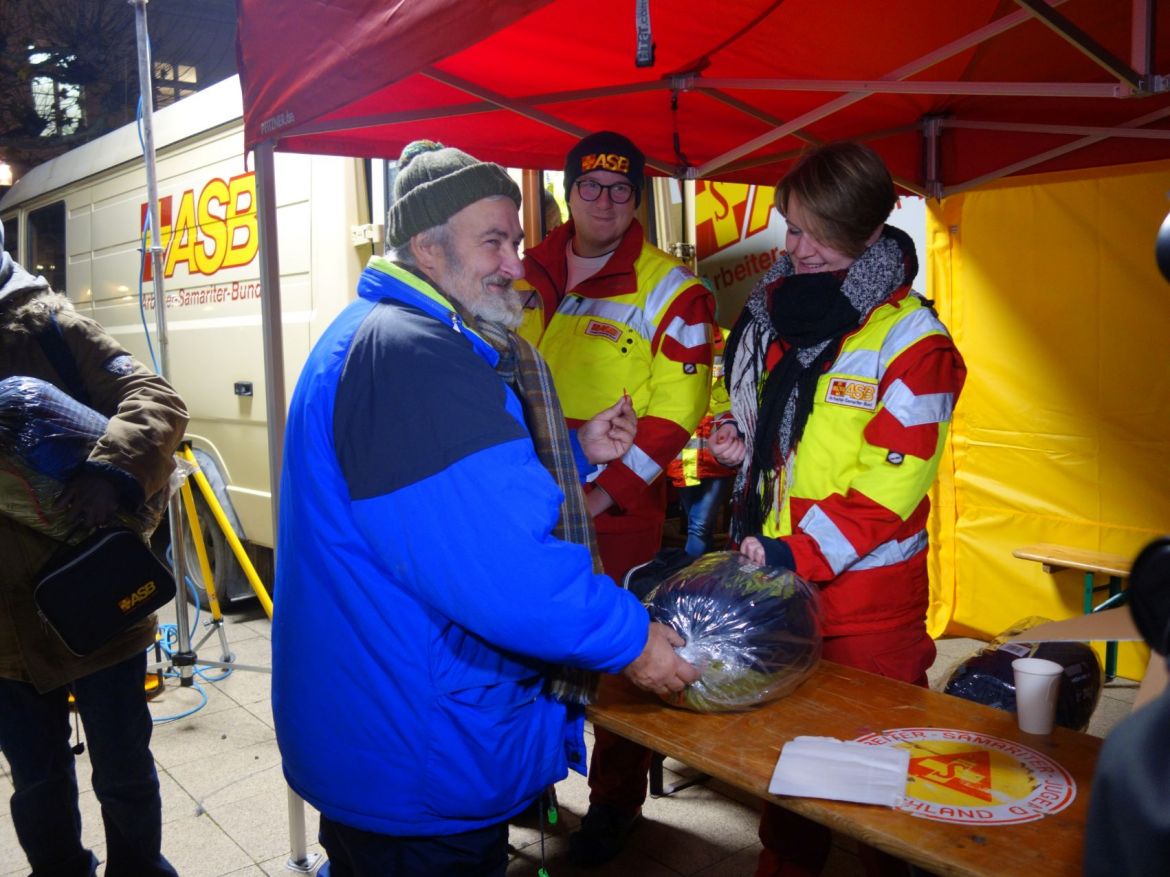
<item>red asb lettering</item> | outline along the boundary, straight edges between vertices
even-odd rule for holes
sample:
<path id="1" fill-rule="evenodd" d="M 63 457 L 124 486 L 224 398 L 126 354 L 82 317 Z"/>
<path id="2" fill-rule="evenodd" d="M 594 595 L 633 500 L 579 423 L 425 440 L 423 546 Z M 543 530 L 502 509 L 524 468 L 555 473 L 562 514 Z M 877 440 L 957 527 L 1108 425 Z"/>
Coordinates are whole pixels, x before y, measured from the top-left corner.
<path id="1" fill-rule="evenodd" d="M 628 158 L 617 154 L 600 153 L 583 156 L 581 160 L 581 169 L 582 173 L 594 170 L 606 170 L 619 173 L 627 173 L 630 167 Z"/>

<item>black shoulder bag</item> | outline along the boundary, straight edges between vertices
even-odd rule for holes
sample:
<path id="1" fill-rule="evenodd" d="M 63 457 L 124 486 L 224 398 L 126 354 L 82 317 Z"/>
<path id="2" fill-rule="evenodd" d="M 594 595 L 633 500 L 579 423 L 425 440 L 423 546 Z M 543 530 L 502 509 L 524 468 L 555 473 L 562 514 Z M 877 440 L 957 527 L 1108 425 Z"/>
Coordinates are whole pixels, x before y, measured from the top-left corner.
<path id="1" fill-rule="evenodd" d="M 84 656 L 96 650 L 173 599 L 176 594 L 176 584 L 170 569 L 157 558 L 139 534 L 126 527 L 114 527 L 96 531 L 80 543 L 56 553 L 38 573 L 33 598 L 42 619 L 75 655 Z M 88 398 L 77 366 L 65 343 L 55 316 L 38 337 L 42 348 L 74 399 L 88 406 Z"/>

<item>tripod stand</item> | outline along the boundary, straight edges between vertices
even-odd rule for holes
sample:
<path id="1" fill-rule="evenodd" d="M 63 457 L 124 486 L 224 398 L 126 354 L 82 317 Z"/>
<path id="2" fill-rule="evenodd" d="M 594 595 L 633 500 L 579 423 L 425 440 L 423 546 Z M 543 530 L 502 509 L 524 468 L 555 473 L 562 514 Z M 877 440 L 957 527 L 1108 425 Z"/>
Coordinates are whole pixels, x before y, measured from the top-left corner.
<path id="1" fill-rule="evenodd" d="M 207 625 L 211 628 L 196 643 L 192 643 L 186 593 L 186 574 L 188 559 L 186 555 L 186 540 L 181 536 L 182 526 L 171 526 L 172 562 L 180 585 L 175 604 L 178 650 L 168 652 L 169 660 L 147 669 L 162 671 L 170 669 L 179 677 L 181 687 L 190 687 L 194 682 L 195 668 L 199 666 L 246 670 L 270 673 L 272 668 L 237 664 L 230 650 L 225 631 L 222 612 L 190 483 L 193 478 L 229 544 L 247 579 L 268 617 L 272 618 L 272 601 L 226 516 L 206 477 L 200 469 L 189 445 L 184 443 L 178 455 L 194 469 L 180 489 L 179 494 L 189 527 L 202 578 L 206 588 L 212 619 Z M 198 658 L 198 648 L 218 634 L 221 659 L 217 661 Z M 172 499 L 172 514 L 177 503 Z"/>

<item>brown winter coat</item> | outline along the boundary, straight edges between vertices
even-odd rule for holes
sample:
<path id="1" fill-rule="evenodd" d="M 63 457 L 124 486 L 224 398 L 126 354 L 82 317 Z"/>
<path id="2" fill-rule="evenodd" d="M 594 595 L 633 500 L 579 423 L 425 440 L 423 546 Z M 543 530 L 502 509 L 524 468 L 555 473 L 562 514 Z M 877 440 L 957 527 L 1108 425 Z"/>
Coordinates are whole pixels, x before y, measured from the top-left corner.
<path id="1" fill-rule="evenodd" d="M 187 414 L 183 402 L 165 380 L 129 358 L 125 350 L 94 321 L 75 312 L 64 297 L 51 292 L 41 279 L 18 270 L 0 290 L 0 379 L 20 375 L 43 379 L 68 392 L 68 387 L 40 346 L 36 334 L 54 312 L 66 343 L 74 359 L 93 408 L 110 418 L 107 430 L 90 455 L 89 462 L 130 476 L 141 490 L 141 497 L 149 497 L 165 487 L 174 468 L 173 456 L 186 426 Z M 0 677 L 27 681 L 43 692 L 122 661 L 154 640 L 155 618 L 150 617 L 87 657 L 75 657 L 41 621 L 31 600 L 35 574 L 60 544 L 4 515 L 0 508 Z"/>

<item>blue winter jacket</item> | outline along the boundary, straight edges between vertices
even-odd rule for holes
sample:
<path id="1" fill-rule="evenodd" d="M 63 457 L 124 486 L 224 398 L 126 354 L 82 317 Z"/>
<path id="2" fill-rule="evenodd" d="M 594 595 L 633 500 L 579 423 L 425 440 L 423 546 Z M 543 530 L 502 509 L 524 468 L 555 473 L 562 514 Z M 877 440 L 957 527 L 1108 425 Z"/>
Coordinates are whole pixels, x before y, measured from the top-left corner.
<path id="1" fill-rule="evenodd" d="M 347 825 L 390 835 L 445 835 L 496 824 L 522 810 L 544 787 L 585 766 L 581 713 L 542 695 L 543 676 L 558 662 L 614 673 L 639 656 L 647 638 L 648 614 L 635 597 L 592 571 L 588 549 L 551 537 L 563 495 L 536 456 L 517 398 L 495 373 L 496 352 L 461 321 L 449 302 L 422 280 L 393 264 L 375 257 L 361 276 L 357 299 L 337 318 L 311 352 L 295 391 L 288 418 L 282 475 L 273 633 L 273 711 L 286 778 L 293 789 L 320 812 Z"/>

